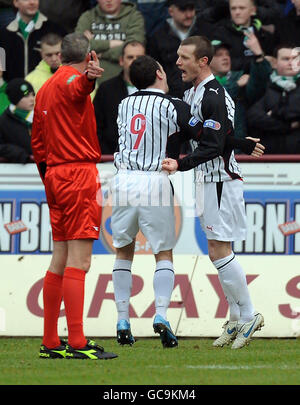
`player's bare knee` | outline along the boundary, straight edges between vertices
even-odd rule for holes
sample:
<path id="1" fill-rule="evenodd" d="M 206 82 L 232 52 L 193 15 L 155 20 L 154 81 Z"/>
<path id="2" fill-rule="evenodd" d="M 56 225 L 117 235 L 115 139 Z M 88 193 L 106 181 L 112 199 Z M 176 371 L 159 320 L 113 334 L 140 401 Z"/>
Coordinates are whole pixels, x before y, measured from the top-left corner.
<path id="1" fill-rule="evenodd" d="M 134 239 L 131 243 L 121 248 L 116 248 L 116 258 L 122 260 L 127 260 L 132 261 L 133 259 L 135 247 L 135 241 Z"/>
<path id="2" fill-rule="evenodd" d="M 213 240 L 209 240 L 208 243 L 208 255 L 211 261 L 213 262 L 222 258 L 226 257 L 231 254 L 232 251 L 230 242 L 225 242 Z"/>
<path id="3" fill-rule="evenodd" d="M 89 271 L 91 264 L 91 258 L 89 257 L 82 261 L 82 265 L 81 269 L 87 272 Z"/>
<path id="4" fill-rule="evenodd" d="M 162 260 L 167 260 L 173 262 L 173 257 L 172 250 L 169 250 L 165 251 L 160 251 L 159 253 L 155 254 L 155 258 L 156 262 L 158 262 Z"/>

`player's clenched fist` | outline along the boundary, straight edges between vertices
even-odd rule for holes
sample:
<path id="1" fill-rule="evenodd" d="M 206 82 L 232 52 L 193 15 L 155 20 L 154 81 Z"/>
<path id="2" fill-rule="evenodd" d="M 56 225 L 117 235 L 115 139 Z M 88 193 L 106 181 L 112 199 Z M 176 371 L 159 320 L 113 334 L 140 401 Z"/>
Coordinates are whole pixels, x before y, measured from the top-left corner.
<path id="1" fill-rule="evenodd" d="M 178 165 L 177 161 L 171 158 L 167 158 L 162 161 L 162 169 L 168 171 L 169 173 L 170 174 L 174 172 L 178 169 Z"/>

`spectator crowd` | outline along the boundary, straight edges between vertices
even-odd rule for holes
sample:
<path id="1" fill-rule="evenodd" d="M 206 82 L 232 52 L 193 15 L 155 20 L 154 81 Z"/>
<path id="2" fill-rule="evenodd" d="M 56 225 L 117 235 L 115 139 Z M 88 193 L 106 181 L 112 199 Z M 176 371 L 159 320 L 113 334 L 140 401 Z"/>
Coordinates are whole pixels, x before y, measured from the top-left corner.
<path id="1" fill-rule="evenodd" d="M 87 0 L 0 0 L 0 162 L 25 163 L 33 161 L 30 143 L 30 138 L 35 96 L 43 85 L 60 67 L 61 40 L 67 33 L 76 32 L 84 34 L 90 42 L 90 48 L 96 52 L 105 71 L 91 96 L 94 105 L 99 141 L 103 154 L 113 154 L 118 149 L 117 109 L 122 99 L 136 91 L 129 78 L 129 67 L 138 56 L 148 54 L 157 60 L 163 67 L 167 75 L 170 95 L 181 99 L 184 93 L 191 85 L 182 82 L 181 73 L 176 64 L 178 47 L 185 38 L 197 35 L 206 36 L 214 46 L 215 52 L 211 65 L 211 69 L 220 85 L 224 87 L 235 102 L 235 136 L 239 138 L 250 136 L 261 139 L 266 148 L 265 154 L 300 154 L 300 0 Z"/>

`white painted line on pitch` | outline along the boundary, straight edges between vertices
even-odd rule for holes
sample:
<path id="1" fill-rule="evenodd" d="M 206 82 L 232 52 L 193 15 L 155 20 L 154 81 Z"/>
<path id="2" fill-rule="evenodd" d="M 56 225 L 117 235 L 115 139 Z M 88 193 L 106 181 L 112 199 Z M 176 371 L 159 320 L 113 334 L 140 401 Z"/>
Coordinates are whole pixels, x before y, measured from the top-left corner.
<path id="1" fill-rule="evenodd" d="M 280 369 L 284 370 L 295 369 L 300 369 L 300 366 L 296 366 L 280 365 L 279 366 L 273 365 L 255 365 L 251 366 L 245 365 L 238 365 L 240 366 L 234 365 L 186 365 L 182 367 L 184 367 L 190 369 L 210 369 L 217 370 L 215 369 L 226 370 L 241 370 L 262 369 Z M 149 366 L 147 367 L 156 368 L 170 368 L 174 366 L 169 365 L 165 365 L 167 366 Z"/>

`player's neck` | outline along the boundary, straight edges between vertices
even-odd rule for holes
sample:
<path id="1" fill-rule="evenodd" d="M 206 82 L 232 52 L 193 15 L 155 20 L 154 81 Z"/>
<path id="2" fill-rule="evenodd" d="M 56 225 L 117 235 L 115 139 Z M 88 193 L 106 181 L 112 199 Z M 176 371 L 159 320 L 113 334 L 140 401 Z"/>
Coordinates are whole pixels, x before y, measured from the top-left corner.
<path id="1" fill-rule="evenodd" d="M 212 74 L 212 73 L 211 69 L 207 67 L 208 68 L 203 69 L 195 79 L 192 83 L 193 83 L 194 88 L 195 88 L 208 77 Z"/>
<path id="2" fill-rule="evenodd" d="M 165 93 L 167 93 L 168 90 L 166 89 L 165 84 L 164 82 L 160 80 L 156 80 L 155 83 L 150 86 L 148 86 L 148 90 L 149 88 L 156 89 L 163 91 Z"/>

